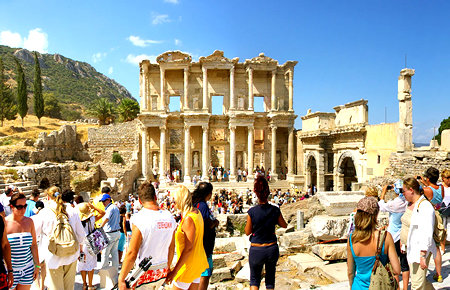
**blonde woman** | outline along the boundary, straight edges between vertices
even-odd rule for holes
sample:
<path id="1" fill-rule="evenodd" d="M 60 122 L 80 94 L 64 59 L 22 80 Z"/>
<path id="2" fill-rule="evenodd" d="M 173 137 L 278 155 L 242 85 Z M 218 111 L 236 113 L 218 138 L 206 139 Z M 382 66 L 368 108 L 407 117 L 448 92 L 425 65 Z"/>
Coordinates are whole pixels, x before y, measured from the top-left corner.
<path id="1" fill-rule="evenodd" d="M 58 187 L 54 186 L 47 190 L 48 203 L 39 213 L 34 220 L 36 228 L 40 230 L 42 235 L 42 254 L 47 266 L 47 281 L 46 279 L 48 289 L 66 290 L 70 289 L 74 289 L 77 261 L 79 257 L 79 251 L 72 255 L 63 257 L 57 256 L 48 251 L 49 240 L 53 232 L 54 227 L 56 224 L 56 216 L 61 213 L 67 215 L 70 223 L 80 245 L 80 250 L 83 241 L 86 235 L 78 214 L 78 210 L 70 206 L 66 206 L 61 197 L 61 191 Z"/>
<path id="2" fill-rule="evenodd" d="M 201 275 L 209 266 L 203 245 L 203 241 L 204 225 L 202 216 L 199 210 L 193 207 L 192 194 L 185 186 L 180 185 L 173 195 L 176 207 L 182 214 L 182 218 L 175 234 L 176 251 L 178 260 L 174 268 L 169 271 L 166 280 L 167 284 L 173 281 L 173 289 L 198 289 Z"/>
<path id="3" fill-rule="evenodd" d="M 349 236 L 347 244 L 347 262 L 349 283 L 351 289 L 369 289 L 370 281 L 371 274 L 376 258 L 377 245 L 380 232 L 377 228 L 377 218 L 379 211 L 379 207 L 377 199 L 373 197 L 364 197 L 357 203 L 357 211 L 354 217 L 354 232 Z M 391 234 L 387 232 L 380 256 L 380 260 L 384 265 L 389 257 L 395 275 L 400 274 L 400 263 L 395 248 L 394 242 Z"/>

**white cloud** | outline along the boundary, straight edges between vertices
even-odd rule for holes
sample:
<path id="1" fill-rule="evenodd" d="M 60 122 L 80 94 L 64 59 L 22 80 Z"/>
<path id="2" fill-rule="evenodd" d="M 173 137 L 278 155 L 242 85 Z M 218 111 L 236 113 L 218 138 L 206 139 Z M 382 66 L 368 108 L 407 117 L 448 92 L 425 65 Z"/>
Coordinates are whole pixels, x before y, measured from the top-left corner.
<path id="1" fill-rule="evenodd" d="M 35 29 L 29 31 L 28 37 L 25 37 L 23 43 L 24 48 L 33 51 L 37 51 L 41 53 L 46 53 L 48 48 L 48 37 L 46 33 L 44 32 L 39 28 L 35 28 Z"/>
<path id="2" fill-rule="evenodd" d="M 177 4 L 180 2 L 177 0 L 164 0 L 164 2 L 168 3 Z"/>
<path id="3" fill-rule="evenodd" d="M 1 31 L 0 34 L 0 44 L 12 47 L 21 47 L 22 45 L 22 39 L 20 34 L 18 33 L 14 33 L 8 30 L 4 31 Z"/>
<path id="4" fill-rule="evenodd" d="M 113 74 L 113 70 L 114 72 L 113 67 L 109 67 L 108 72 L 109 75 Z"/>
<path id="5" fill-rule="evenodd" d="M 180 46 L 182 43 L 182 41 L 178 39 L 174 39 L 174 43 L 176 46 Z"/>
<path id="6" fill-rule="evenodd" d="M 150 60 L 150 61 L 155 63 L 156 61 L 156 56 L 154 55 L 149 55 L 143 54 L 137 55 L 129 54 L 126 59 L 125 61 L 131 64 L 135 65 L 139 65 L 139 63 L 143 60 Z"/>
<path id="7" fill-rule="evenodd" d="M 138 36 L 134 36 L 132 35 L 128 37 L 128 39 L 133 45 L 141 47 L 145 47 L 151 44 L 157 44 L 162 43 L 162 41 L 154 40 L 146 40 L 142 39 Z"/>
<path id="8" fill-rule="evenodd" d="M 107 55 L 107 53 L 103 53 L 99 52 L 92 55 L 92 61 L 95 63 L 102 61 Z"/>
<path id="9" fill-rule="evenodd" d="M 152 16 L 152 24 L 155 25 L 161 24 L 164 23 L 171 22 L 171 21 L 168 14 L 161 14 L 153 13 Z"/>

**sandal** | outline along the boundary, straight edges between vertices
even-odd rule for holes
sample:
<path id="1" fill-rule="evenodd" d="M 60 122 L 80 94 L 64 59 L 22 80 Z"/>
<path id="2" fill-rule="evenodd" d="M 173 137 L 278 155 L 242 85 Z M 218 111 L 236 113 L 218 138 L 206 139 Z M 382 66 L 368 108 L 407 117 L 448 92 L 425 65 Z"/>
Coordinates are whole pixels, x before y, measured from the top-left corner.
<path id="1" fill-rule="evenodd" d="M 83 284 L 83 290 L 88 290 L 88 285 L 87 284 Z"/>
<path id="2" fill-rule="evenodd" d="M 89 285 L 88 290 L 96 290 L 96 287 L 94 286 L 90 286 Z"/>

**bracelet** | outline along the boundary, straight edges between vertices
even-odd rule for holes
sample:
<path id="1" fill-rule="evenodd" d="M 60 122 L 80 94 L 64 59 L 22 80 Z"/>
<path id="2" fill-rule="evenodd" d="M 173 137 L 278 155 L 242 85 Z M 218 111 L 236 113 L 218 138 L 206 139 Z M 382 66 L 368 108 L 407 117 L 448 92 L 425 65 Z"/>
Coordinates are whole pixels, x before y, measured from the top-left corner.
<path id="1" fill-rule="evenodd" d="M 39 265 L 35 265 L 35 268 L 40 269 L 41 269 L 41 266 Z"/>

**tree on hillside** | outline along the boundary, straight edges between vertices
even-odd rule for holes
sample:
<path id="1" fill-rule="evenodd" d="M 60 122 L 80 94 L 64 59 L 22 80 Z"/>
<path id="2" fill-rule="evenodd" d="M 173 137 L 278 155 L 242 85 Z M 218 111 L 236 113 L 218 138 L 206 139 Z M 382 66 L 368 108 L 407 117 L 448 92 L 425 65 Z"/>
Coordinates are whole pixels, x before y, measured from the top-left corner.
<path id="1" fill-rule="evenodd" d="M 55 97 L 53 93 L 44 93 L 43 96 L 45 105 L 44 110 L 44 116 L 48 116 L 46 117 L 61 119 L 62 117 L 61 113 L 62 111 L 57 98 Z"/>
<path id="2" fill-rule="evenodd" d="M 39 121 L 39 126 L 41 123 L 41 118 L 44 114 L 44 101 L 42 93 L 42 87 L 41 72 L 37 52 L 34 53 L 35 67 L 34 89 L 34 110 L 35 114 Z"/>
<path id="3" fill-rule="evenodd" d="M 124 99 L 123 98 L 117 108 L 120 118 L 121 121 L 125 122 L 134 120 L 137 116 L 139 114 L 140 110 L 139 104 L 135 100 L 127 98 Z"/>
<path id="4" fill-rule="evenodd" d="M 100 126 L 101 125 L 109 124 L 113 122 L 115 117 L 115 109 L 113 104 L 109 100 L 105 98 L 101 98 L 93 102 L 88 110 L 88 114 L 99 119 Z"/>
<path id="5" fill-rule="evenodd" d="M 1 56 L 0 59 L 0 114 L 1 126 L 3 126 L 4 119 L 10 120 L 14 120 L 16 118 L 17 110 L 16 104 L 14 98 L 13 93 L 9 87 L 5 83 L 5 79 L 3 63 Z"/>
<path id="6" fill-rule="evenodd" d="M 438 130 L 438 134 L 435 137 L 439 144 L 441 144 L 441 135 L 444 130 L 449 129 L 450 129 L 450 117 L 449 117 L 445 119 L 440 123 L 440 126 Z"/>
<path id="7" fill-rule="evenodd" d="M 27 89 L 26 85 L 25 76 L 21 65 L 16 57 L 14 57 L 15 63 L 16 61 L 17 71 L 17 104 L 18 112 L 20 116 L 22 119 L 22 128 L 24 125 L 24 119 L 27 114 L 28 109 L 27 98 Z"/>

